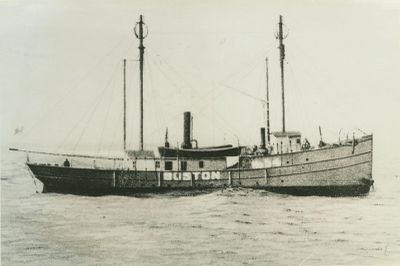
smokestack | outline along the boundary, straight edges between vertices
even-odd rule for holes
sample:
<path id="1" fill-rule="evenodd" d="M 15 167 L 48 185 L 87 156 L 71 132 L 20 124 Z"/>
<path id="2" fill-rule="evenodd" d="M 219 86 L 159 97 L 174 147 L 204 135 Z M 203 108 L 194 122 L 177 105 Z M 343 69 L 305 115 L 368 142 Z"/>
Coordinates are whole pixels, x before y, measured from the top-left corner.
<path id="1" fill-rule="evenodd" d="M 184 127 L 183 138 L 184 140 L 182 144 L 182 148 L 184 148 L 188 149 L 192 148 L 191 141 L 191 113 L 189 112 L 184 112 Z"/>
<path id="2" fill-rule="evenodd" d="M 260 127 L 261 139 L 261 144 L 260 148 L 263 149 L 267 148 L 266 147 L 265 131 L 265 129 L 263 126 L 261 129 Z"/>

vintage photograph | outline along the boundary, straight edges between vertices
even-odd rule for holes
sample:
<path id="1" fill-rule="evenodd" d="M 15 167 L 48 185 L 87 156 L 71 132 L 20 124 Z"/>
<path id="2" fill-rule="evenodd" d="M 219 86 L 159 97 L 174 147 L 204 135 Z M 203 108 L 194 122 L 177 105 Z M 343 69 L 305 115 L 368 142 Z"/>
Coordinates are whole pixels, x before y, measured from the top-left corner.
<path id="1" fill-rule="evenodd" d="M 400 140 L 399 136 L 400 92 L 398 84 L 400 65 L 400 2 L 388 0 L 316 1 L 265 1 L 119 0 L 50 1 L 0 0 L 1 176 L 1 265 L 400 265 Z"/>

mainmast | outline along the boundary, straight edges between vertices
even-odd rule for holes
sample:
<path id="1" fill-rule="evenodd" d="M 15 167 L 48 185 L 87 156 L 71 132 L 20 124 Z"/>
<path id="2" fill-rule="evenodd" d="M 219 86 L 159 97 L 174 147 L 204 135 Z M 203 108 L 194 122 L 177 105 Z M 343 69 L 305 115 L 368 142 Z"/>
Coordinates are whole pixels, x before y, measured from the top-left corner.
<path id="1" fill-rule="evenodd" d="M 140 59 L 139 57 L 140 65 L 140 150 L 144 151 L 143 150 L 143 76 L 144 56 L 144 52 L 145 46 L 144 48 L 143 41 L 145 37 L 146 39 L 148 31 L 144 36 L 143 28 L 143 24 L 144 26 L 145 24 L 143 21 L 143 17 L 144 16 L 140 15 L 140 19 L 137 23 L 134 30 L 135 30 L 135 34 L 136 36 L 140 41 L 139 49 L 140 53 Z M 139 32 L 137 32 L 137 25 L 139 28 Z"/>
<path id="2" fill-rule="evenodd" d="M 126 59 L 124 59 L 123 62 L 123 102 L 123 117 L 123 146 L 125 152 L 126 150 Z"/>
<path id="3" fill-rule="evenodd" d="M 282 132 L 285 132 L 285 105 L 284 86 L 284 67 L 285 51 L 285 47 L 283 43 L 283 38 L 284 40 L 287 36 L 288 35 L 284 36 L 283 32 L 283 28 L 282 15 L 280 15 L 279 26 L 279 30 L 277 38 L 279 39 L 280 58 L 281 78 L 282 99 Z"/>
<path id="4" fill-rule="evenodd" d="M 268 66 L 268 57 L 266 57 L 266 114 L 267 118 L 266 116 L 267 136 L 267 142 L 269 146 L 270 144 L 270 128 L 269 111 L 269 83 Z"/>

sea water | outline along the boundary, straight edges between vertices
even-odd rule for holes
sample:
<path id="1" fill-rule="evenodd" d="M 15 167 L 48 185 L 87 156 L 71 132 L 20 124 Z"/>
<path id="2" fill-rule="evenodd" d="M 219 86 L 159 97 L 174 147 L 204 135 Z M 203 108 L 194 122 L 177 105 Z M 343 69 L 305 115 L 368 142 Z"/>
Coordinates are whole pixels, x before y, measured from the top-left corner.
<path id="1" fill-rule="evenodd" d="M 91 197 L 50 193 L 42 195 L 40 182 L 31 177 L 25 166 L 23 157 L 9 154 L 1 159 L 1 265 L 120 265 L 248 265 L 359 265 L 370 264 L 379 265 L 400 265 L 400 178 L 396 176 L 374 176 L 376 184 L 368 196 L 339 198 L 323 197 L 301 197 L 282 195 L 257 190 L 233 189 L 192 196 L 180 196 L 176 194 L 155 195 L 144 197 L 113 196 Z"/>

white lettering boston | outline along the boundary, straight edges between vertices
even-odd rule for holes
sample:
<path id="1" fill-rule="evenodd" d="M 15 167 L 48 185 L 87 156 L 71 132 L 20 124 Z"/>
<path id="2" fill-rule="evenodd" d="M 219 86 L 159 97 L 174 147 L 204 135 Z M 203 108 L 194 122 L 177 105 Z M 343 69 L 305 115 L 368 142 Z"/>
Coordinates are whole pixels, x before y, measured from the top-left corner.
<path id="1" fill-rule="evenodd" d="M 221 175 L 219 171 L 211 171 L 209 172 L 178 172 L 180 173 L 174 172 L 176 173 L 168 172 L 164 172 L 163 177 L 164 180 L 171 181 L 180 181 L 178 180 L 186 181 L 190 181 L 193 174 L 195 180 L 209 180 L 220 179 Z"/>

